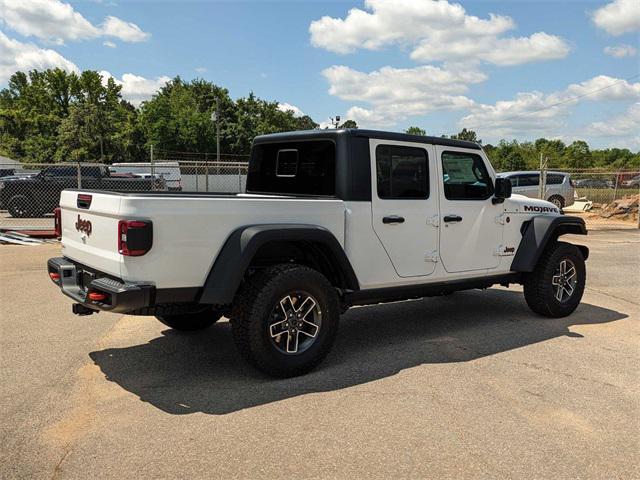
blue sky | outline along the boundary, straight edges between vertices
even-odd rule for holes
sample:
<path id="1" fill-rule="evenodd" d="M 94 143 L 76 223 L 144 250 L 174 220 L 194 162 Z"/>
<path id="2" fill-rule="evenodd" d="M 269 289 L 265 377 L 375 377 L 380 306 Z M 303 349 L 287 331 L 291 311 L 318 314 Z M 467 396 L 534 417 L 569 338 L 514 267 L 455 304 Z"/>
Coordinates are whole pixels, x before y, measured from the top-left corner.
<path id="1" fill-rule="evenodd" d="M 0 0 L 0 82 L 3 86 L 13 70 L 57 66 L 72 70 L 93 69 L 107 72 L 123 84 L 123 94 L 137 104 L 149 96 L 167 77 L 204 78 L 227 88 L 233 97 L 246 96 L 251 90 L 261 97 L 291 105 L 322 123 L 335 114 L 355 119 L 363 127 L 399 130 L 415 124 L 436 135 L 455 133 L 465 126 L 474 128 L 487 143 L 501 138 L 534 139 L 540 136 L 587 140 L 595 146 L 620 146 L 640 150 L 640 1 L 623 0 L 596 2 L 454 2 L 422 0 L 312 1 L 124 1 Z"/>

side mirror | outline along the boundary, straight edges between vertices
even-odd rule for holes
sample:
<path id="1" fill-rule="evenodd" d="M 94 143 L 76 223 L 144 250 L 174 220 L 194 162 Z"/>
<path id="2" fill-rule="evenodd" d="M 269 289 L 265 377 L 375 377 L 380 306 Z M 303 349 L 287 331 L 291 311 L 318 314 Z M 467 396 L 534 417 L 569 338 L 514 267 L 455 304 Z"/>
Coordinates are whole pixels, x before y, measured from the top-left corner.
<path id="1" fill-rule="evenodd" d="M 501 203 L 505 199 L 510 197 L 512 193 L 512 185 L 510 180 L 506 178 L 496 178 L 495 187 L 494 200 L 498 200 L 493 203 Z"/>

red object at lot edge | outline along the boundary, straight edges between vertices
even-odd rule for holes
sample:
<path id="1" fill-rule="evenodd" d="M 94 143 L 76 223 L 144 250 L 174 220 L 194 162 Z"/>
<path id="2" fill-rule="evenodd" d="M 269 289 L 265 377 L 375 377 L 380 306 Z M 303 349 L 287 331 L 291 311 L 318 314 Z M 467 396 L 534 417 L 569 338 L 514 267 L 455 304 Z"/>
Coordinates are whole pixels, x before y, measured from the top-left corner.
<path id="1" fill-rule="evenodd" d="M 58 207 L 54 209 L 54 228 L 55 236 L 57 237 L 61 237 L 62 235 L 61 214 L 61 209 L 62 208 Z"/>
<path id="2" fill-rule="evenodd" d="M 118 224 L 118 249 L 119 253 L 125 256 L 141 256 L 145 254 L 151 249 L 153 237 L 152 222 L 144 220 L 120 220 Z"/>
<path id="3" fill-rule="evenodd" d="M 60 278 L 60 274 L 56 272 L 50 272 L 49 275 L 52 280 L 59 280 Z"/>

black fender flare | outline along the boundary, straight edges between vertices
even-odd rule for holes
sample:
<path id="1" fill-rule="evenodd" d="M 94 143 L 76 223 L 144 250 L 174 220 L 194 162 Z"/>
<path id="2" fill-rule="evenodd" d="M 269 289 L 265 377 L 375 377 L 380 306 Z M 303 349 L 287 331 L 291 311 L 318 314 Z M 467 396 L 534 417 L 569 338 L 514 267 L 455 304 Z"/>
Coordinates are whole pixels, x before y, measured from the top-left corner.
<path id="1" fill-rule="evenodd" d="M 241 227 L 232 232 L 220 250 L 204 284 L 199 303 L 208 304 L 227 304 L 231 303 L 251 261 L 260 247 L 271 242 L 287 242 L 306 241 L 321 245 L 329 254 L 334 265 L 341 273 L 349 290 L 359 290 L 359 284 L 356 276 L 344 250 L 334 235 L 324 227 L 313 225 L 289 224 L 261 224 Z"/>
<path id="2" fill-rule="evenodd" d="M 571 216 L 559 216 L 541 215 L 535 216 L 523 224 L 523 236 L 511 266 L 511 271 L 518 272 L 532 272 L 535 268 L 538 261 L 549 242 L 557 239 L 560 235 L 569 234 L 587 235 L 587 229 L 584 221 L 582 218 Z M 589 254 L 589 249 L 585 246 L 577 245 L 586 261 Z"/>

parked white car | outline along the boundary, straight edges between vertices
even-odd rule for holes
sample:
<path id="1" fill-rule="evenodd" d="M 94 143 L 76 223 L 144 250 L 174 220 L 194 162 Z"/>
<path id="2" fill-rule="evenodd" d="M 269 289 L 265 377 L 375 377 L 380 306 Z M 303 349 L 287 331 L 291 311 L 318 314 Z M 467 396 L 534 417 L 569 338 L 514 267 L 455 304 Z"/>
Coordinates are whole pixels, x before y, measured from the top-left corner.
<path id="1" fill-rule="evenodd" d="M 546 181 L 545 200 L 549 201 L 561 209 L 574 203 L 575 193 L 575 184 L 568 173 L 553 171 L 547 172 Z M 539 198 L 540 171 L 515 171 L 498 173 L 498 177 L 509 179 L 512 183 L 513 193 L 524 195 L 531 198 Z"/>
<path id="2" fill-rule="evenodd" d="M 474 143 L 440 138 L 364 130 L 317 130 L 260 136 L 253 143 L 245 194 L 146 192 L 63 191 L 55 222 L 62 239 L 62 256 L 48 260 L 48 275 L 74 303 L 73 311 L 81 316 L 102 311 L 154 316 L 176 331 L 206 329 L 223 316 L 230 318 L 235 343 L 246 360 L 265 373 L 286 377 L 308 372 L 325 358 L 336 337 L 340 314 L 352 306 L 447 294 L 459 290 L 485 288 L 495 285 L 522 284 L 529 308 L 546 317 L 561 317 L 571 314 L 580 302 L 585 287 L 587 248 L 558 240 L 564 234 L 587 234 L 583 219 L 563 215 L 553 203 L 511 194 L 511 181 L 497 177 L 481 147 Z"/>
<path id="3" fill-rule="evenodd" d="M 108 168 L 114 173 L 123 174 L 129 173 L 140 176 L 144 178 L 151 178 L 153 169 L 153 177 L 161 176 L 166 182 L 166 186 L 169 191 L 182 191 L 182 180 L 180 167 L 178 162 L 174 161 L 168 161 L 166 162 L 158 162 L 154 163 L 152 168 L 151 163 L 147 162 L 115 163 Z"/>

